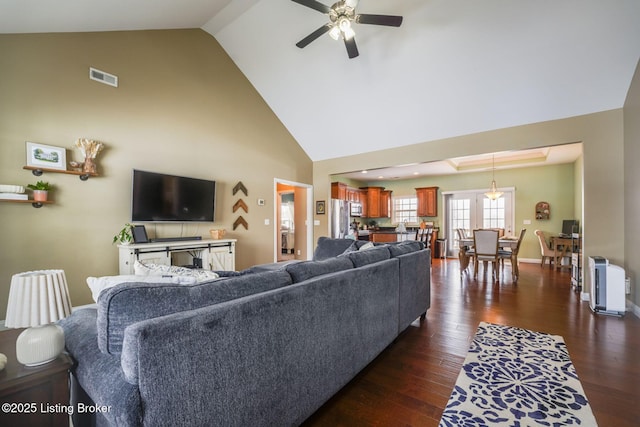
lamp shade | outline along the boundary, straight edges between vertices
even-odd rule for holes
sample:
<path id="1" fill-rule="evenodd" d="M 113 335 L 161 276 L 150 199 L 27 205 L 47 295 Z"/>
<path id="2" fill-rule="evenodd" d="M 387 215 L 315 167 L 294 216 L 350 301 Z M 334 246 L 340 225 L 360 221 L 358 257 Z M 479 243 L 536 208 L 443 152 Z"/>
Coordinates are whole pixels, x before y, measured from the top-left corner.
<path id="1" fill-rule="evenodd" d="M 20 363 L 30 366 L 35 366 L 55 360 L 64 348 L 64 334 L 61 327 L 52 323 L 71 315 L 71 306 L 65 274 L 63 270 L 41 270 L 17 274 L 12 276 L 5 326 L 11 328 L 27 328 L 18 337 L 16 343 L 16 357 Z"/>
<path id="2" fill-rule="evenodd" d="M 40 270 L 16 274 L 12 277 L 5 323 L 5 327 L 14 328 L 33 327 L 55 322 L 71 314 L 71 305 L 66 278 L 63 270 Z"/>

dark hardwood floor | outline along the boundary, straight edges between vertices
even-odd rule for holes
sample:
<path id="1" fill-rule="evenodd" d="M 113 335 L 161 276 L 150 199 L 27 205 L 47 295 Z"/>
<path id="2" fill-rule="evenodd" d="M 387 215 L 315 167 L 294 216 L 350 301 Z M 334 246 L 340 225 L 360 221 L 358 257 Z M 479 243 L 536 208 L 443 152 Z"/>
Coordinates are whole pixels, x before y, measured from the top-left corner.
<path id="1" fill-rule="evenodd" d="M 483 276 L 481 267 L 477 281 L 468 275 L 460 276 L 458 262 L 454 260 L 434 260 L 432 268 L 432 302 L 425 321 L 416 321 L 391 345 L 362 372 L 305 422 L 304 426 L 437 426 L 479 322 L 485 321 L 564 336 L 572 360 L 600 427 L 640 427 L 640 319 L 628 312 L 623 318 L 592 314 L 587 303 L 571 288 L 569 272 L 555 270 L 535 264 L 520 264 L 520 278 L 517 284 L 512 283 L 508 264 L 499 283 L 493 283 L 491 275 Z"/>

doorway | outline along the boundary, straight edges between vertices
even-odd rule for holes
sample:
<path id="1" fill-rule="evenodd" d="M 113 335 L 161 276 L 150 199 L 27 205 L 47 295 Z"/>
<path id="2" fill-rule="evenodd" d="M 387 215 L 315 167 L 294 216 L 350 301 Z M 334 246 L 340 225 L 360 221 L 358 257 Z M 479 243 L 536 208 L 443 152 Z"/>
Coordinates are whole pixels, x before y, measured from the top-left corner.
<path id="1" fill-rule="evenodd" d="M 514 188 L 499 189 L 505 193 L 498 200 L 490 200 L 484 194 L 485 190 L 476 190 L 456 192 L 447 192 L 443 194 L 445 205 L 445 224 L 447 236 L 451 236 L 447 256 L 457 256 L 458 246 L 455 229 L 464 229 L 467 236 L 471 236 L 472 230 L 480 228 L 503 228 L 506 235 L 512 235 L 515 221 Z"/>
<path id="2" fill-rule="evenodd" d="M 311 260 L 312 250 L 313 229 L 309 224 L 313 224 L 312 199 L 312 186 L 305 184 L 283 180 L 275 179 L 274 204 L 274 216 L 275 220 L 274 229 L 274 262 L 281 262 L 293 260 Z"/>

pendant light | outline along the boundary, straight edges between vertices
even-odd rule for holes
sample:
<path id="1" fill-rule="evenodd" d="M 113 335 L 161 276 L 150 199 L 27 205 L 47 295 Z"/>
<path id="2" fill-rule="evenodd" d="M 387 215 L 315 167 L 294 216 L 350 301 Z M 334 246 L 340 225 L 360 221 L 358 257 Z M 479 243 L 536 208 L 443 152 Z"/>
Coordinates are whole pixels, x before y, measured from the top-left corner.
<path id="1" fill-rule="evenodd" d="M 497 189 L 495 179 L 495 155 L 492 155 L 492 180 L 490 188 L 488 192 L 484 193 L 486 197 L 490 199 L 491 200 L 496 200 L 502 196 L 504 192 L 499 192 Z"/>

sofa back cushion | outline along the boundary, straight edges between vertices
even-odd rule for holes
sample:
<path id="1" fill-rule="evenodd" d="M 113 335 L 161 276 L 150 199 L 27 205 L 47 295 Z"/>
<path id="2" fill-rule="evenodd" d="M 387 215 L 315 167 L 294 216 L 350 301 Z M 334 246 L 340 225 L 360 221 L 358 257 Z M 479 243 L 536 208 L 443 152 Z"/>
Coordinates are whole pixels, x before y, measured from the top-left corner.
<path id="1" fill-rule="evenodd" d="M 347 257 L 334 257 L 319 261 L 305 261 L 291 264 L 286 267 L 286 271 L 290 274 L 294 283 L 298 283 L 313 277 L 354 268 L 353 267 L 353 262 Z"/>
<path id="2" fill-rule="evenodd" d="M 103 353 L 121 354 L 125 328 L 139 321 L 214 304 L 274 289 L 292 284 L 291 276 L 285 271 L 268 272 L 244 275 L 189 285 L 181 285 L 162 283 L 126 283 L 104 290 L 98 298 L 98 314 L 97 318 L 98 346 Z"/>
<path id="3" fill-rule="evenodd" d="M 338 239 L 325 237 L 323 236 L 318 239 L 317 245 L 312 260 L 319 261 L 335 257 L 343 253 L 352 246 L 355 248 L 358 242 L 352 239 Z"/>
<path id="4" fill-rule="evenodd" d="M 369 264 L 385 260 L 390 258 L 390 253 L 387 245 L 379 245 L 366 250 L 362 249 L 357 251 L 349 252 L 345 254 L 345 257 L 348 257 L 356 268 Z"/>
<path id="5" fill-rule="evenodd" d="M 417 241 L 404 241 L 396 244 L 392 244 L 388 246 L 391 257 L 396 257 L 405 254 L 421 250 L 424 248 L 424 243 Z"/>

